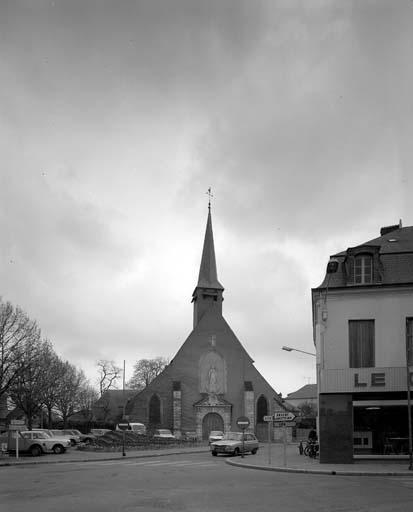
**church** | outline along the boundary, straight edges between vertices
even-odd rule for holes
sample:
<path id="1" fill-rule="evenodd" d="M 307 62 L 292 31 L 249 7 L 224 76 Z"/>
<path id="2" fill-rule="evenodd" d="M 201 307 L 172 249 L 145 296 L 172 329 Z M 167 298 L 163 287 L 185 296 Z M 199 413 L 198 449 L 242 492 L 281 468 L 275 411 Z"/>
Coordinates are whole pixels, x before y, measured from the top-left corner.
<path id="1" fill-rule="evenodd" d="M 224 289 L 218 279 L 213 234 L 210 203 L 209 205 L 207 221 L 198 282 L 192 295 L 193 313 L 193 330 L 164 371 L 143 390 L 133 397 L 126 406 L 126 412 L 130 421 L 142 422 L 150 428 L 169 428 L 179 438 L 186 432 L 196 432 L 197 439 L 207 439 L 211 429 L 224 431 L 237 430 L 236 421 L 239 416 L 247 416 L 250 422 L 249 430 L 255 432 L 261 440 L 267 437 L 267 425 L 264 421 L 264 417 L 284 408 L 280 395 L 267 382 L 254 366 L 254 362 L 242 345 L 222 315 L 223 293 Z"/>

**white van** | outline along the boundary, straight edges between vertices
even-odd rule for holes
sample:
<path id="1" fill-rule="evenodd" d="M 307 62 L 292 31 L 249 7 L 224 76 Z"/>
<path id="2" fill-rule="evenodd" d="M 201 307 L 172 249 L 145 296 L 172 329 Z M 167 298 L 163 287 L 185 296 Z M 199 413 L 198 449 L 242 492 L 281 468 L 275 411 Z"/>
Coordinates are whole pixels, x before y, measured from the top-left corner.
<path id="1" fill-rule="evenodd" d="M 146 428 L 144 424 L 140 423 L 129 423 L 128 426 L 127 431 L 131 431 L 141 435 L 145 435 L 146 433 Z M 116 428 L 117 431 L 122 430 L 124 430 L 119 427 L 119 423 L 118 425 L 117 423 Z"/>

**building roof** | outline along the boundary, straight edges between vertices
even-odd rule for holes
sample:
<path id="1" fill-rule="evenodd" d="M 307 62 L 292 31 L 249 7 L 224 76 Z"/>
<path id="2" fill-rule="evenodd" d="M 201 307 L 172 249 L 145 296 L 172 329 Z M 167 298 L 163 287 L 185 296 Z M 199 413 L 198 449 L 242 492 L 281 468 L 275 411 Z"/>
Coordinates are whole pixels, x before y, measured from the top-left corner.
<path id="1" fill-rule="evenodd" d="M 347 250 L 339 252 L 331 256 L 338 261 L 338 267 L 337 272 L 330 274 L 326 274 L 322 283 L 316 288 L 335 288 L 353 286 L 359 286 L 366 287 L 366 284 L 360 285 L 351 284 L 347 282 L 345 264 L 350 253 L 358 249 L 361 251 L 367 251 L 371 250 L 377 252 L 380 262 L 380 272 L 381 276 L 380 281 L 367 286 L 376 286 L 409 284 L 413 283 L 413 226 L 401 227 L 401 223 L 397 225 L 386 227 L 381 229 L 381 236 L 377 237 L 357 246 L 348 248 Z"/>
<path id="2" fill-rule="evenodd" d="M 287 401 L 293 399 L 298 400 L 296 399 L 301 399 L 303 400 L 308 399 L 312 399 L 317 398 L 317 384 L 308 384 L 294 392 L 288 394 L 286 398 Z"/>
<path id="3" fill-rule="evenodd" d="M 210 208 L 209 207 L 202 256 L 197 287 L 217 289 L 223 290 L 224 289 L 218 280 L 217 273 L 214 244 L 212 225 L 211 214 Z"/>

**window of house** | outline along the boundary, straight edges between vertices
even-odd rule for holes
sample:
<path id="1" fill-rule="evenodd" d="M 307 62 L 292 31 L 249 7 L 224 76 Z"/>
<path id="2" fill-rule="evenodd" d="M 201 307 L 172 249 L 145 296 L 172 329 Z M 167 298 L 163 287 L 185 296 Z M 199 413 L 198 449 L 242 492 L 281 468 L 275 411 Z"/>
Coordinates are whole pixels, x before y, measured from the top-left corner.
<path id="1" fill-rule="evenodd" d="M 374 344 L 375 346 L 374 327 L 374 320 L 349 320 L 349 364 L 350 368 L 374 367 L 375 363 Z"/>
<path id="2" fill-rule="evenodd" d="M 373 267 L 372 256 L 364 254 L 365 255 L 357 255 L 354 260 L 354 282 L 357 284 L 368 284 L 372 283 L 373 273 Z"/>
<path id="3" fill-rule="evenodd" d="M 407 359 L 407 363 L 409 366 L 413 366 L 413 317 L 406 319 L 406 337 Z"/>

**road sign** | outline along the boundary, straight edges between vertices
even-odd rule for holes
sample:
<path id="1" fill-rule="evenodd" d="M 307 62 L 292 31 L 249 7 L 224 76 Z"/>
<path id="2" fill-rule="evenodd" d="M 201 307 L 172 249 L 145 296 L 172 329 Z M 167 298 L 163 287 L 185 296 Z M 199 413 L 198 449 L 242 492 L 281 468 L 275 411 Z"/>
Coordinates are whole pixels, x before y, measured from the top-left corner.
<path id="1" fill-rule="evenodd" d="M 25 425 L 26 421 L 23 419 L 11 419 L 10 421 L 10 425 Z"/>
<path id="2" fill-rule="evenodd" d="M 279 411 L 274 413 L 274 421 L 279 422 L 291 421 L 295 419 L 295 414 L 291 412 L 281 411 Z"/>
<path id="3" fill-rule="evenodd" d="M 263 419 L 265 422 L 272 422 L 274 418 L 272 417 L 274 416 L 264 416 Z"/>
<path id="4" fill-rule="evenodd" d="M 250 422 L 249 418 L 245 416 L 242 416 L 238 418 L 236 422 L 238 427 L 242 429 L 243 430 L 247 428 L 250 424 Z"/>
<path id="5" fill-rule="evenodd" d="M 124 430 L 124 431 L 129 429 L 129 423 L 119 423 L 118 426 L 120 430 Z"/>

